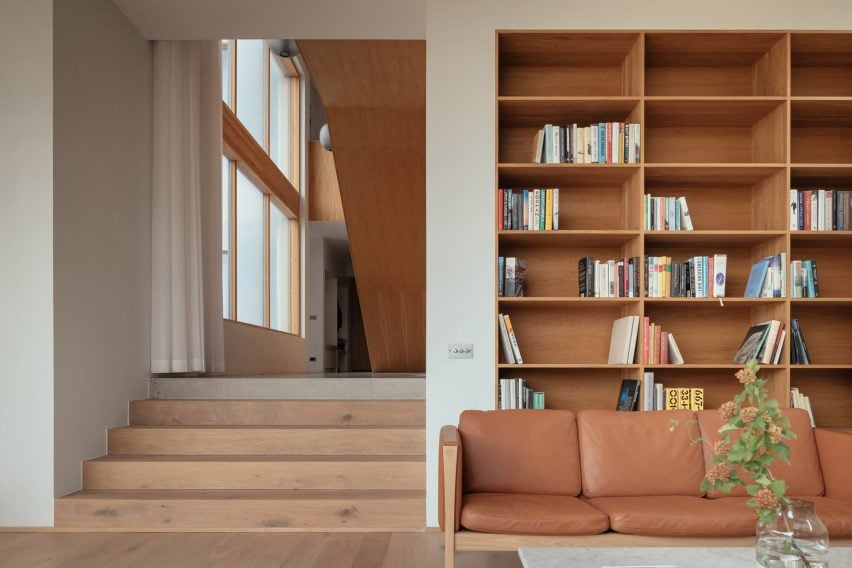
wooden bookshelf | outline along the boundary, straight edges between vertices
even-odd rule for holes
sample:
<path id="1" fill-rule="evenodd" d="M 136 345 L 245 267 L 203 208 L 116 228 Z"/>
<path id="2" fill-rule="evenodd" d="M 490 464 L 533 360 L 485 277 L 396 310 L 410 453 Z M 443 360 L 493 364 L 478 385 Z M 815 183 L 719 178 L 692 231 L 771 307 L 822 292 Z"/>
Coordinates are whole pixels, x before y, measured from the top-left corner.
<path id="1" fill-rule="evenodd" d="M 730 362 L 749 326 L 761 320 L 780 319 L 788 331 L 779 364 L 762 367 L 771 393 L 786 405 L 793 385 L 811 398 L 818 426 L 852 429 L 852 231 L 803 232 L 789 230 L 789 188 L 852 189 L 852 32 L 628 31 L 497 31 L 495 189 L 559 187 L 559 232 L 496 231 L 496 255 L 527 259 L 525 298 L 496 298 L 496 312 L 510 314 L 525 364 L 495 363 L 496 378 L 524 377 L 533 389 L 545 391 L 547 408 L 614 408 L 622 378 L 641 379 L 646 369 L 668 387 L 704 387 L 706 408 L 714 408 L 730 398 L 741 386 L 732 375 L 740 367 Z M 586 255 L 601 259 L 663 254 L 681 260 L 694 255 L 728 254 L 726 298 L 578 298 L 578 260 Z M 640 164 L 532 164 L 534 135 L 545 124 L 610 122 L 637 122 L 643 128 Z M 629 315 L 647 316 L 675 335 L 686 365 L 607 365 L 612 320 Z M 814 259 L 819 263 L 820 298 L 742 298 L 752 262 L 783 251 L 790 260 Z M 643 194 L 687 197 L 695 232 L 644 231 Z M 799 319 L 814 365 L 790 365 L 790 319 Z M 494 338 L 500 355 L 497 325 Z"/>

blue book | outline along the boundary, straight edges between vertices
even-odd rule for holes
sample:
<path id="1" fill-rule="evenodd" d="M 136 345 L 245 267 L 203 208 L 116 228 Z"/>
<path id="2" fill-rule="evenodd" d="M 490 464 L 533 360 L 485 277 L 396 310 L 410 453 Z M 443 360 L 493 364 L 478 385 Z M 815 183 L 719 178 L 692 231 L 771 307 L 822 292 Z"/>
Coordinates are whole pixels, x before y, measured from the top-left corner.
<path id="1" fill-rule="evenodd" d="M 811 260 L 803 260 L 802 265 L 806 273 L 805 280 L 806 292 L 805 297 L 810 298 L 816 297 L 815 291 L 814 282 L 813 266 Z"/>
<path id="2" fill-rule="evenodd" d="M 598 140 L 599 144 L 598 155 L 599 158 L 598 162 L 602 164 L 606 164 L 606 123 L 598 123 Z"/>
<path id="3" fill-rule="evenodd" d="M 545 159 L 545 163 L 553 163 L 553 126 L 547 123 L 544 127 L 544 143 L 545 149 L 544 153 Z"/>
<path id="4" fill-rule="evenodd" d="M 523 230 L 529 230 L 530 228 L 531 219 L 529 217 L 529 191 L 524 188 L 523 193 Z"/>
<path id="5" fill-rule="evenodd" d="M 760 296 L 764 281 L 768 271 L 770 261 L 767 259 L 762 259 L 753 265 L 750 273 L 744 295 L 744 297 L 758 298 Z"/>

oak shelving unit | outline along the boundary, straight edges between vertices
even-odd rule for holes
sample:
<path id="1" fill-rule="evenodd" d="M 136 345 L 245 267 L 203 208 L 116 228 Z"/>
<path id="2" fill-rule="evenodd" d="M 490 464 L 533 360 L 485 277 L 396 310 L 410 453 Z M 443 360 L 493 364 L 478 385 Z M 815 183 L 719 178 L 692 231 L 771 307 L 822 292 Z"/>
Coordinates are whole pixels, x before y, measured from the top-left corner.
<path id="1" fill-rule="evenodd" d="M 786 403 L 792 385 L 811 397 L 817 425 L 852 429 L 852 232 L 801 232 L 789 230 L 789 188 L 852 189 L 852 32 L 498 31 L 497 36 L 497 109 L 496 172 L 497 188 L 560 187 L 559 232 L 496 231 L 497 254 L 527 259 L 526 297 L 496 299 L 497 312 L 510 314 L 526 364 L 496 363 L 496 378 L 524 377 L 535 390 L 544 390 L 548 408 L 613 408 L 622 378 L 639 379 L 646 369 L 667 386 L 704 387 L 706 408 L 716 407 L 739 390 L 731 360 L 748 326 L 767 319 L 800 320 L 814 365 L 791 365 L 789 333 L 779 363 L 762 367 L 773 395 Z M 695 254 L 728 254 L 726 299 L 666 298 L 577 298 L 577 262 L 586 255 L 602 259 L 663 254 L 681 260 Z M 639 122 L 642 126 L 642 159 L 640 164 L 533 164 L 533 136 L 542 125 L 575 122 L 581 125 L 605 121 Z M 628 315 L 646 316 L 675 334 L 687 365 L 607 365 L 612 320 Z M 786 251 L 788 260 L 811 258 L 820 263 L 820 299 L 742 298 L 752 263 L 761 258 Z M 643 231 L 643 194 L 687 196 L 695 232 Z"/>

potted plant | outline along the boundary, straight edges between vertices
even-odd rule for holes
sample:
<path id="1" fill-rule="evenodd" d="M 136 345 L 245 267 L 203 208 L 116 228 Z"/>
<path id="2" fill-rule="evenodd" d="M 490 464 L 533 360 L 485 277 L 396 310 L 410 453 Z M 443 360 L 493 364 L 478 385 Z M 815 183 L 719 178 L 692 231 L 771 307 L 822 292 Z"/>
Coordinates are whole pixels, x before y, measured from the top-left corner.
<path id="1" fill-rule="evenodd" d="M 807 568 L 822 566 L 826 561 L 828 550 L 828 535 L 825 527 L 814 512 L 813 503 L 789 499 L 785 482 L 773 476 L 770 468 L 777 458 L 789 463 L 790 450 L 785 441 L 797 438 L 787 418 L 782 415 L 778 401 L 769 396 L 765 380 L 758 377 L 760 368 L 757 361 L 753 359 L 735 374 L 744 388 L 731 400 L 719 407 L 724 423 L 719 430 L 721 438 L 713 447 L 713 466 L 707 473 L 701 487 L 704 491 L 716 489 L 729 493 L 736 484 L 742 486 L 750 496 L 748 504 L 755 509 L 758 517 L 756 552 L 758 562 L 764 566 L 801 566 Z"/>

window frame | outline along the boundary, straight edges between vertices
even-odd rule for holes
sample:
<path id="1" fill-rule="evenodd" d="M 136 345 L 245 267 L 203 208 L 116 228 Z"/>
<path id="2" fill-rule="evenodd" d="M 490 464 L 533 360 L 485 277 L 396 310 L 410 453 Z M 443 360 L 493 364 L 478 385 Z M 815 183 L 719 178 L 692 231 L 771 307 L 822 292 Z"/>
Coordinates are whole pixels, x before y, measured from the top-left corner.
<path id="1" fill-rule="evenodd" d="M 299 190 L 300 182 L 302 149 L 301 130 L 302 100 L 301 96 L 302 76 L 291 60 L 271 53 L 268 42 L 264 42 L 264 106 L 265 140 L 262 146 L 236 116 L 237 40 L 223 40 L 223 49 L 227 46 L 229 53 L 229 93 L 230 105 L 222 100 L 222 132 L 223 154 L 229 161 L 230 192 L 229 241 L 229 314 L 223 314 L 224 319 L 255 327 L 262 327 L 239 320 L 239 306 L 237 300 L 237 260 L 239 253 L 237 238 L 237 172 L 238 168 L 264 195 L 264 249 L 263 272 L 264 283 L 263 304 L 263 328 L 280 333 L 301 336 L 301 212 L 302 198 Z M 271 327 L 271 299 L 270 254 L 271 208 L 273 203 L 289 218 L 290 234 L 289 260 L 290 268 L 290 330 L 284 331 Z M 290 162 L 291 180 L 280 170 L 269 155 L 270 139 L 270 63 L 275 60 L 290 79 Z"/>

